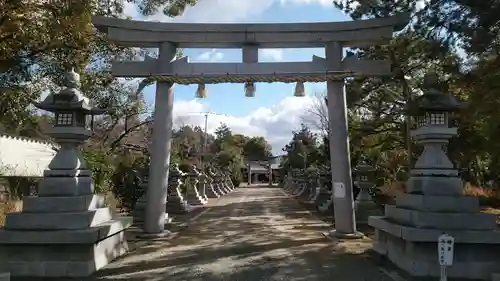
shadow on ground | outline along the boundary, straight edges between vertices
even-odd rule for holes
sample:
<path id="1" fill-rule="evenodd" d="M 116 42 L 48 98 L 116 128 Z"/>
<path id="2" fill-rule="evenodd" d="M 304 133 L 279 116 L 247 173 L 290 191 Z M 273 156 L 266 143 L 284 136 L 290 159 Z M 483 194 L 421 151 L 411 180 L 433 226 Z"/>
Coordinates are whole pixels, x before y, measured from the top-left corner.
<path id="1" fill-rule="evenodd" d="M 207 212 L 172 239 L 166 240 L 151 241 L 140 247 L 101 270 L 93 277 L 85 280 L 144 280 L 159 281 L 164 280 L 175 281 L 179 280 L 208 281 L 307 280 L 336 280 L 369 281 L 391 280 L 367 259 L 370 246 L 370 240 L 344 241 L 332 241 L 325 238 L 321 233 L 331 227 L 310 214 L 296 201 L 286 196 L 281 190 L 268 188 L 264 189 L 247 187 L 227 195 Z"/>

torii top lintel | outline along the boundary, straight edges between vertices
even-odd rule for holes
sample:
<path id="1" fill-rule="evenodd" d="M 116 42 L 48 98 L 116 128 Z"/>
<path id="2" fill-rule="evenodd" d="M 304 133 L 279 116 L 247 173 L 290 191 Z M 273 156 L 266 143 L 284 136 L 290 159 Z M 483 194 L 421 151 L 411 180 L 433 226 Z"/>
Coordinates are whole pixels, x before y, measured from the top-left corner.
<path id="1" fill-rule="evenodd" d="M 156 48 L 163 42 L 171 42 L 177 44 L 181 48 L 240 48 L 244 45 L 252 44 L 262 48 L 290 48 L 313 47 L 324 47 L 327 42 L 341 42 L 344 47 L 360 47 L 375 44 L 381 40 L 391 38 L 394 31 L 402 29 L 409 21 L 409 14 L 399 14 L 391 17 L 363 20 L 338 22 L 300 23 L 259 23 L 241 24 L 187 23 L 166 23 L 130 20 L 95 16 L 92 21 L 97 29 L 108 34 L 110 40 L 121 46 L 134 47 Z"/>

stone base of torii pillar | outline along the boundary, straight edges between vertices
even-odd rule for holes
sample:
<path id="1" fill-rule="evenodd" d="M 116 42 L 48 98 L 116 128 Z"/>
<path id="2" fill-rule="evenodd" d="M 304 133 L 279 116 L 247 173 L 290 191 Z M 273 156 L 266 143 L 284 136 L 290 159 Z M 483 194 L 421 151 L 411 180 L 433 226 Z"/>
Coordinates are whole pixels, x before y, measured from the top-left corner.
<path id="1" fill-rule="evenodd" d="M 131 213 L 133 217 L 133 221 L 135 226 L 139 226 L 141 227 L 144 225 L 147 202 L 147 198 L 146 193 L 145 191 L 144 193 L 137 201 Z M 164 218 L 164 224 L 167 225 L 171 224 L 172 220 L 171 216 L 170 218 L 168 214 L 169 213 L 165 213 Z M 143 184 L 145 190 L 148 186 L 148 182 L 144 182 Z M 165 201 L 165 205 L 167 204 Z"/>

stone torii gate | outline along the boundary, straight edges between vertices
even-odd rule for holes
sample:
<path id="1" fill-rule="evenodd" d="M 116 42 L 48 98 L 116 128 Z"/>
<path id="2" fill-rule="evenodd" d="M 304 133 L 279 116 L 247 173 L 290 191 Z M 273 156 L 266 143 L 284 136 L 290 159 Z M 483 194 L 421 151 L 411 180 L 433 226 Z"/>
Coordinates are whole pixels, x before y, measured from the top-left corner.
<path id="1" fill-rule="evenodd" d="M 159 48 L 158 58 L 149 58 L 143 61 L 117 61 L 112 64 L 112 74 L 117 77 L 143 77 L 157 81 L 149 182 L 147 193 L 147 205 L 144 231 L 146 235 L 159 236 L 169 234 L 164 228 L 164 223 L 170 155 L 170 141 L 172 133 L 173 84 L 243 83 L 254 91 L 254 82 L 327 82 L 328 105 L 330 132 L 330 151 L 332 180 L 336 189 L 334 202 L 336 229 L 330 234 L 348 237 L 357 237 L 353 206 L 353 201 L 344 79 L 349 77 L 391 75 L 391 62 L 383 61 L 359 60 L 356 56 L 343 59 L 343 47 L 363 47 L 380 44 L 392 37 L 394 31 L 398 31 L 408 23 L 408 15 L 402 14 L 387 18 L 342 22 L 263 24 L 227 24 L 171 23 L 148 22 L 102 17 L 93 17 L 93 24 L 99 31 L 107 33 L 109 40 L 120 46 L 151 48 Z M 174 60 L 177 48 L 242 48 L 243 63 L 190 63 L 187 57 Z M 319 48 L 325 48 L 325 58 L 315 56 L 308 62 L 259 63 L 258 48 Z"/>

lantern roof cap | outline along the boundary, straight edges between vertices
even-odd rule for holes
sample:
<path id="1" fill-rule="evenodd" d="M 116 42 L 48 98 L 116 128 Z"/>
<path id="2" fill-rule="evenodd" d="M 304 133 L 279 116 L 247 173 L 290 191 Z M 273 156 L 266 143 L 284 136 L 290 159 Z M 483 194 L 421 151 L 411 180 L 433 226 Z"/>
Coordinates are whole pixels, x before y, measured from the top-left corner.
<path id="1" fill-rule="evenodd" d="M 442 91 L 439 83 L 439 79 L 436 73 L 431 72 L 426 74 L 424 78 L 423 88 L 424 94 L 415 99 L 414 102 L 413 108 L 419 111 L 441 111 L 450 112 L 457 111 L 463 107 L 463 105 L 458 99 L 451 95 Z"/>
<path id="2" fill-rule="evenodd" d="M 365 162 L 366 161 L 361 161 L 355 168 L 354 170 L 357 172 L 363 173 L 363 172 L 367 173 L 368 172 L 373 172 L 375 170 L 374 167 L 373 167 Z"/>
<path id="3" fill-rule="evenodd" d="M 61 84 L 62 88 L 58 93 L 50 93 L 43 101 L 35 103 L 34 104 L 37 108 L 51 112 L 54 112 L 64 110 L 76 110 L 88 112 L 90 114 L 96 115 L 103 114 L 107 110 L 95 107 L 94 103 L 80 91 L 81 84 L 80 79 L 80 75 L 72 69 L 63 74 L 63 80 Z"/>

